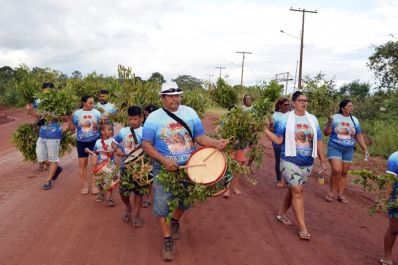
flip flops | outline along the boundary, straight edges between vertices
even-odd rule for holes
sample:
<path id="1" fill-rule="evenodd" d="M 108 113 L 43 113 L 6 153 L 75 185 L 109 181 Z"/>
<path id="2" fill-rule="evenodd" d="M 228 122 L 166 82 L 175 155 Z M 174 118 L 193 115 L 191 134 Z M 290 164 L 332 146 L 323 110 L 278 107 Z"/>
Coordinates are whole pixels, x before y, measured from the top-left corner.
<path id="1" fill-rule="evenodd" d="M 81 188 L 81 193 L 85 195 L 87 195 L 89 193 L 89 189 L 87 188 L 83 188 L 82 190 Z"/>
<path id="2" fill-rule="evenodd" d="M 334 200 L 333 195 L 328 194 L 325 196 L 325 200 L 328 202 L 332 202 Z"/>
<path id="3" fill-rule="evenodd" d="M 342 196 L 338 196 L 337 200 L 340 202 L 345 203 L 343 204 L 348 204 L 348 200 L 344 197 Z"/>
<path id="4" fill-rule="evenodd" d="M 276 217 L 278 221 L 279 221 L 283 224 L 288 226 L 292 224 L 290 220 L 285 216 L 281 215 L 277 215 Z"/>
<path id="5" fill-rule="evenodd" d="M 129 211 L 125 211 L 122 215 L 122 222 L 126 223 L 130 222 L 130 220 L 131 210 Z"/>
<path id="6" fill-rule="evenodd" d="M 133 227 L 135 228 L 139 228 L 143 226 L 143 224 L 141 220 L 137 218 L 133 218 L 132 223 Z"/>
<path id="7" fill-rule="evenodd" d="M 304 240 L 309 241 L 311 237 L 311 236 L 308 232 L 300 231 L 298 234 L 298 235 L 301 240 Z"/>
<path id="8" fill-rule="evenodd" d="M 391 261 L 389 261 L 382 259 L 379 260 L 380 265 L 393 265 L 393 262 Z"/>

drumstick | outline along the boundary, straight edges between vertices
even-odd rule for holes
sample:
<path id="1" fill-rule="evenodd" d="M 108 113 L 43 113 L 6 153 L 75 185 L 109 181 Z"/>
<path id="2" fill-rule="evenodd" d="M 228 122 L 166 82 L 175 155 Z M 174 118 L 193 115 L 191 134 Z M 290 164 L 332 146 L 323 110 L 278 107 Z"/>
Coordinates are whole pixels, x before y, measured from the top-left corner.
<path id="1" fill-rule="evenodd" d="M 208 156 L 207 156 L 203 159 L 203 163 L 204 162 L 208 159 L 218 151 L 218 149 L 213 150 Z"/>
<path id="2" fill-rule="evenodd" d="M 191 167 L 204 166 L 207 164 L 205 163 L 200 163 L 196 164 L 182 166 L 179 166 L 180 169 L 183 169 Z"/>

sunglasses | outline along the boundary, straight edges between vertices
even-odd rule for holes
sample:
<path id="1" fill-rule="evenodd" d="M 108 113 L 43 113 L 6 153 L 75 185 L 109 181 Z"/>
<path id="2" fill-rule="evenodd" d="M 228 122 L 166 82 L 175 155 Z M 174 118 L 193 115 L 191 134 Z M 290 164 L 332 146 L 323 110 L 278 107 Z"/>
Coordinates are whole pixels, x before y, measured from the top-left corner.
<path id="1" fill-rule="evenodd" d="M 170 93 L 179 92 L 183 91 L 179 88 L 173 88 L 160 92 L 163 94 Z"/>

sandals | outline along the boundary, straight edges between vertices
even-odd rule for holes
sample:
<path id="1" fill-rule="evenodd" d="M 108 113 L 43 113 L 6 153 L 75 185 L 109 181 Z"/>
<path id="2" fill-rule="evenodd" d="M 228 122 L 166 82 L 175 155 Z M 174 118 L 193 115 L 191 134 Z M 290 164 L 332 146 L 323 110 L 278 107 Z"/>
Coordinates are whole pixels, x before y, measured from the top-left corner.
<path id="1" fill-rule="evenodd" d="M 325 196 L 325 200 L 328 202 L 332 202 L 334 199 L 333 195 L 328 194 Z"/>
<path id="2" fill-rule="evenodd" d="M 379 260 L 380 265 L 393 265 L 393 262 L 391 261 L 389 261 L 382 259 Z"/>
<path id="3" fill-rule="evenodd" d="M 87 188 L 83 188 L 82 190 L 81 188 L 81 193 L 85 195 L 87 195 L 89 193 L 89 189 Z"/>
<path id="4" fill-rule="evenodd" d="M 92 189 L 92 194 L 95 195 L 99 193 L 99 189 L 100 188 L 96 187 Z"/>
<path id="5" fill-rule="evenodd" d="M 142 208 L 147 208 L 151 206 L 152 205 L 151 201 L 147 200 L 145 200 L 142 204 Z"/>
<path id="6" fill-rule="evenodd" d="M 130 220 L 131 210 L 129 211 L 125 211 L 122 215 L 122 222 L 126 223 L 130 222 Z"/>
<path id="7" fill-rule="evenodd" d="M 98 193 L 97 196 L 96 200 L 97 202 L 101 202 L 105 200 L 105 195 L 102 193 Z"/>
<path id="8" fill-rule="evenodd" d="M 342 196 L 338 196 L 337 200 L 340 202 L 345 203 L 343 204 L 348 204 L 348 200 L 344 197 Z"/>
<path id="9" fill-rule="evenodd" d="M 283 224 L 288 226 L 292 225 L 291 221 L 288 219 L 289 218 L 283 215 L 277 215 L 276 217 L 278 221 L 279 221 Z"/>
<path id="10" fill-rule="evenodd" d="M 298 234 L 298 235 L 301 240 L 304 240 L 309 241 L 311 237 L 311 236 L 308 232 L 300 231 Z"/>
<path id="11" fill-rule="evenodd" d="M 239 190 L 234 188 L 233 190 L 236 195 L 240 195 L 243 193 Z"/>
<path id="12" fill-rule="evenodd" d="M 132 223 L 133 227 L 135 228 L 139 228 L 143 226 L 143 224 L 141 220 L 137 218 L 133 218 Z"/>
<path id="13" fill-rule="evenodd" d="M 114 207 L 115 205 L 114 201 L 110 198 L 110 199 L 107 200 L 107 206 L 110 207 Z"/>
<path id="14" fill-rule="evenodd" d="M 276 187 L 280 188 L 284 188 L 285 186 L 283 182 L 278 182 L 276 185 Z"/>

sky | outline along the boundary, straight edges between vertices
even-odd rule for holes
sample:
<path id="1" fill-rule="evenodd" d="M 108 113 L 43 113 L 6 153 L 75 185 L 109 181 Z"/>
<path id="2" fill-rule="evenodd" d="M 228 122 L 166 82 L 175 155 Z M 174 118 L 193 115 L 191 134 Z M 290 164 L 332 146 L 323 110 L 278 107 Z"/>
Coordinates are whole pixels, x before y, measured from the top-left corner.
<path id="1" fill-rule="evenodd" d="M 252 85 L 275 78 L 276 74 L 289 72 L 291 78 L 295 79 L 296 66 L 299 59 L 302 12 L 289 11 L 291 7 L 295 9 L 317 10 L 317 13 L 305 13 L 303 76 L 313 76 L 322 71 L 327 78 L 336 80 L 337 86 L 356 80 L 374 83 L 374 77 L 366 65 L 369 57 L 374 51 L 374 47 L 393 39 L 391 35 L 398 36 L 398 1 L 388 0 L 314 0 L 280 1 L 253 0 L 241 1 L 207 0 L 203 1 L 183 0 L 84 0 L 53 1 L 45 0 L 1 0 L 0 33 L 0 66 L 8 65 L 14 68 L 23 63 L 31 67 L 46 67 L 60 71 L 68 75 L 77 70 L 84 74 L 95 71 L 108 76 L 116 76 L 118 64 L 132 67 L 137 76 L 147 79 L 154 72 L 161 72 L 168 81 L 185 73 L 204 80 L 216 81 L 220 73 L 216 66 L 226 67 L 221 74 L 229 84 L 240 84 L 242 57 L 237 51 L 249 51 L 245 59 L 243 84 Z M 290 34 L 283 34 L 280 29 Z"/>

